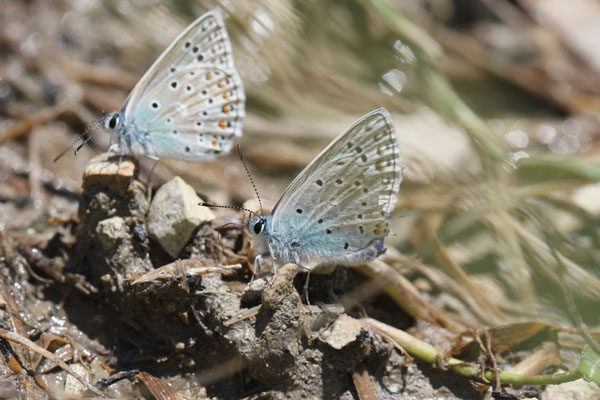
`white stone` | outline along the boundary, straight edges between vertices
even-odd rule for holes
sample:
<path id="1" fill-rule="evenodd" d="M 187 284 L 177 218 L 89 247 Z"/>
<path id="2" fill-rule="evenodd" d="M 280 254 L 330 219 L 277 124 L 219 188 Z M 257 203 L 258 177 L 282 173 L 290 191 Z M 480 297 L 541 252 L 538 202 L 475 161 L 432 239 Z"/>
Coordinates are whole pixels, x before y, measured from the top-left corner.
<path id="1" fill-rule="evenodd" d="M 123 218 L 117 216 L 101 220 L 96 227 L 96 233 L 102 247 L 105 251 L 111 248 L 119 241 L 125 239 L 128 235 L 128 228 Z"/>
<path id="2" fill-rule="evenodd" d="M 191 186 L 178 176 L 160 187 L 151 203 L 147 223 L 148 231 L 151 237 L 159 243 L 164 250 L 174 258 L 178 258 L 179 254 L 190 239 L 194 231 L 199 225 L 212 221 L 215 217 L 211 210 L 198 204 L 202 201 Z"/>
<path id="3" fill-rule="evenodd" d="M 582 379 L 557 385 L 548 385 L 541 396 L 541 400 L 600 400 L 600 389 L 594 382 L 587 382 Z"/>

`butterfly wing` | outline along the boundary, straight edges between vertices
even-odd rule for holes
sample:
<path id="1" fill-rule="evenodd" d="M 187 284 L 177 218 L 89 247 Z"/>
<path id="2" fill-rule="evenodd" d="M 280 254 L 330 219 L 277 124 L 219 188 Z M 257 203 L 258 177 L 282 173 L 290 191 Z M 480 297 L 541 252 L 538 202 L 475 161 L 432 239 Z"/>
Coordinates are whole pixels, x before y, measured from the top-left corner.
<path id="1" fill-rule="evenodd" d="M 271 236 L 280 243 L 285 243 L 298 255 L 297 260 L 309 267 L 324 263 L 344 263 L 348 265 L 360 263 L 376 256 L 383 248 L 382 240 L 389 232 L 389 216 L 396 203 L 403 170 L 397 137 L 389 113 L 383 107 L 364 116 L 340 135 L 312 161 L 288 187 L 274 209 L 271 222 Z"/>
<path id="2" fill-rule="evenodd" d="M 132 133 L 143 145 L 142 153 L 149 156 L 176 158 L 192 161 L 202 161 L 212 158 L 211 154 L 230 151 L 234 136 L 241 136 L 245 97 L 240 76 L 234 66 L 231 45 L 221 14 L 218 10 L 213 10 L 200 17 L 178 36 L 150 68 L 131 92 L 123 112 L 127 131 Z"/>

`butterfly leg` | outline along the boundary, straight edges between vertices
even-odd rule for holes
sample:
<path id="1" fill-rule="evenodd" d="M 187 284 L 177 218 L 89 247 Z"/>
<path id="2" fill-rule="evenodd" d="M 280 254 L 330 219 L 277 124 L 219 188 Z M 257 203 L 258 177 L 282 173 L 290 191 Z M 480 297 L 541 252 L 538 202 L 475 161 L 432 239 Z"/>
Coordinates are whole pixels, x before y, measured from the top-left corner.
<path id="1" fill-rule="evenodd" d="M 257 277 L 260 273 L 260 261 L 262 257 L 262 254 L 258 254 L 255 258 L 254 262 L 254 266 L 253 270 L 252 279 L 253 280 L 256 275 Z"/>
<path id="2" fill-rule="evenodd" d="M 152 191 L 151 178 L 154 171 L 158 163 L 159 158 L 155 157 L 148 157 L 156 161 L 155 162 L 151 168 L 146 180 L 147 194 L 148 192 L 147 199 L 147 203 L 150 204 L 151 199 L 152 195 Z"/>
<path id="3" fill-rule="evenodd" d="M 111 143 L 106 153 L 105 161 L 106 161 L 110 158 L 110 154 L 114 152 L 118 152 L 119 146 L 117 143 Z"/>
<path id="4" fill-rule="evenodd" d="M 154 171 L 158 163 L 159 159 L 155 157 L 150 158 L 155 161 L 149 172 L 146 183 L 148 185 L 150 185 L 150 181 Z"/>
<path id="5" fill-rule="evenodd" d="M 123 157 L 123 155 L 121 154 L 119 154 L 118 164 L 117 169 L 115 173 L 115 177 L 116 176 L 119 174 L 121 165 L 122 165 Z"/>
<path id="6" fill-rule="evenodd" d="M 261 272 L 261 267 L 260 263 L 262 259 L 263 258 L 269 255 L 269 253 L 261 253 L 256 256 L 254 261 L 254 265 L 253 278 L 252 278 L 253 280 L 255 276 L 259 276 Z"/>
<path id="7" fill-rule="evenodd" d="M 261 274 L 261 260 L 262 260 L 267 257 L 270 257 L 271 255 L 269 251 L 266 251 L 266 252 L 258 254 L 255 258 L 254 263 L 254 268 L 253 273 L 252 280 Z M 273 259 L 271 256 L 271 260 L 273 264 Z M 274 264 L 271 265 L 274 267 Z M 274 270 L 275 274 L 276 270 Z"/>
<path id="8" fill-rule="evenodd" d="M 275 276 L 277 272 L 277 264 L 274 257 L 271 257 L 271 264 L 273 276 Z"/>
<path id="9" fill-rule="evenodd" d="M 304 287 L 303 289 L 307 305 L 310 306 L 309 294 L 308 293 L 309 283 L 311 271 L 311 269 L 301 265 L 298 266 L 302 269 L 308 270 L 307 271 L 307 275 Z"/>

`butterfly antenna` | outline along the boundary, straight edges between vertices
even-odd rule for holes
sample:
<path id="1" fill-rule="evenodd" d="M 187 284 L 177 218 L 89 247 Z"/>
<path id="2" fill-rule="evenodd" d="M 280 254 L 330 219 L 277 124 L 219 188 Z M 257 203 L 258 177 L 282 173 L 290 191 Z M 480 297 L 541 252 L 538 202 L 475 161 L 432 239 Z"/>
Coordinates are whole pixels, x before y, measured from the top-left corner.
<path id="1" fill-rule="evenodd" d="M 257 214 L 251 210 L 248 209 L 243 207 L 231 206 L 217 205 L 205 202 L 200 202 L 202 203 L 197 203 L 201 206 L 203 206 L 213 208 L 222 208 L 240 210 L 245 211 L 251 214 Z"/>
<path id="2" fill-rule="evenodd" d="M 77 155 L 78 151 L 91 140 L 91 139 L 99 129 L 102 125 L 103 124 L 99 121 L 92 121 L 95 122 L 97 124 L 96 128 L 89 134 L 75 150 L 75 155 Z"/>
<path id="3" fill-rule="evenodd" d="M 245 161 L 242 152 L 241 147 L 238 143 L 238 150 L 240 157 L 240 159 L 249 178 L 254 190 L 259 203 L 260 211 L 262 217 L 263 215 L 263 211 L 262 202 L 255 184 Z"/>
<path id="4" fill-rule="evenodd" d="M 53 160 L 53 162 L 56 162 L 66 154 L 70 149 L 74 147 L 81 138 L 76 138 L 78 139 L 75 139 L 71 145 L 70 145 L 65 149 L 56 157 Z"/>
<path id="5" fill-rule="evenodd" d="M 98 130 L 98 126 L 94 130 L 92 134 L 84 139 L 84 135 L 89 132 L 90 128 L 93 124 L 99 124 L 100 126 L 100 121 L 95 120 L 86 124 L 86 128 L 81 136 L 74 140 L 72 144 L 70 145 L 64 150 L 56 157 L 54 158 L 53 162 L 57 162 L 61 158 L 71 149 L 76 145 L 78 141 L 82 141 L 81 145 L 76 148 L 75 155 L 77 152 L 84 144 L 88 142 L 92 135 Z"/>

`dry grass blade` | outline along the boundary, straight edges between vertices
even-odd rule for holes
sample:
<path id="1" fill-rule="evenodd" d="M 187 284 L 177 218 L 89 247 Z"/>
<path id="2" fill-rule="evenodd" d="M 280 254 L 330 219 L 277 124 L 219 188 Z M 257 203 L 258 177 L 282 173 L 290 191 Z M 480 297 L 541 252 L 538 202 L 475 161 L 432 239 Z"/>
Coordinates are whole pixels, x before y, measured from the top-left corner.
<path id="1" fill-rule="evenodd" d="M 179 400 L 180 398 L 173 388 L 165 381 L 146 372 L 141 371 L 137 376 L 146 386 L 152 394 L 157 400 Z"/>
<path id="2" fill-rule="evenodd" d="M 13 372 L 17 375 L 20 375 L 24 377 L 27 377 L 24 382 L 24 384 L 29 390 L 29 382 L 28 380 L 31 376 L 30 371 L 24 368 L 23 363 L 18 357 L 10 345 L 6 340 L 0 340 L 0 353 L 2 353 L 6 366 Z M 37 385 L 43 390 L 50 393 L 50 389 L 46 385 L 39 375 L 35 374 L 33 378 Z"/>
<path id="3" fill-rule="evenodd" d="M 465 289 L 462 298 L 470 307 L 475 314 L 483 321 L 485 321 L 489 324 L 493 324 L 499 320 L 505 319 L 505 317 L 495 304 L 492 304 L 483 292 L 475 284 L 469 276 L 458 263 L 455 262 L 448 252 L 446 247 L 442 241 L 438 239 L 438 233 L 443 219 L 440 214 L 430 214 L 424 218 L 422 225 L 425 237 L 430 238 L 434 241 L 435 247 L 432 254 L 437 263 L 448 271 L 456 280 L 462 284 Z"/>
<path id="4" fill-rule="evenodd" d="M 404 277 L 397 271 L 382 261 L 376 259 L 359 268 L 359 270 L 369 276 L 374 278 L 378 284 L 382 287 L 383 291 L 399 304 L 398 305 L 414 318 L 440 324 L 452 332 L 459 333 L 473 327 L 468 322 L 461 320 L 456 316 L 438 309 L 429 303 L 419 292 L 409 280 Z"/>
<path id="5" fill-rule="evenodd" d="M 575 292 L 580 296 L 596 300 L 600 291 L 600 279 L 592 274 L 572 260 L 560 253 L 556 253 L 559 260 L 563 264 L 567 271 L 564 275 L 564 280 L 560 279 L 556 269 L 552 266 L 556 265 L 556 261 L 553 255 L 552 249 L 550 245 L 523 227 L 523 225 L 513 218 L 506 222 L 521 240 L 521 242 L 528 252 L 532 255 L 536 262 L 532 263 L 532 267 L 538 268 L 538 272 L 550 280 L 560 285 L 565 285 L 570 290 Z"/>
<path id="6" fill-rule="evenodd" d="M 542 373 L 550 367 L 559 367 L 562 363 L 558 346 L 552 342 L 546 342 L 541 345 L 539 349 L 526 357 L 513 367 L 508 370 L 509 372 L 527 375 L 533 375 Z"/>
<path id="7" fill-rule="evenodd" d="M 224 323 L 223 325 L 227 327 L 231 326 L 236 323 L 248 318 L 255 317 L 258 313 L 261 307 L 261 305 L 257 305 L 257 306 L 242 310 L 225 322 Z"/>
<path id="8" fill-rule="evenodd" d="M 538 336 L 544 338 L 550 339 L 560 327 L 540 322 L 526 322 L 524 323 L 517 323 L 499 326 L 492 328 L 488 330 L 494 347 L 498 351 L 507 351 L 512 349 L 524 342 Z"/>
<path id="9" fill-rule="evenodd" d="M 64 362 L 55 355 L 26 338 L 8 330 L 0 328 L 0 337 L 9 341 L 20 344 L 33 351 L 45 357 L 58 365 L 69 374 L 72 376 L 80 383 L 97 395 L 103 398 L 109 398 L 100 391 L 76 373 Z"/>
<path id="10" fill-rule="evenodd" d="M 186 260 L 177 260 L 174 262 L 150 271 L 135 279 L 131 284 L 136 285 L 144 283 L 148 283 L 159 280 L 168 280 L 180 275 L 180 269 L 184 270 L 186 276 L 194 276 L 212 273 L 225 273 L 241 269 L 243 265 L 239 264 L 212 266 L 198 265 L 203 263 L 203 260 L 188 259 Z"/>

